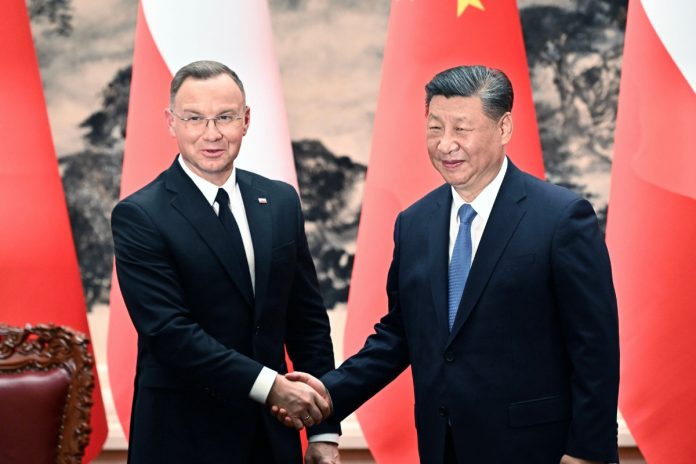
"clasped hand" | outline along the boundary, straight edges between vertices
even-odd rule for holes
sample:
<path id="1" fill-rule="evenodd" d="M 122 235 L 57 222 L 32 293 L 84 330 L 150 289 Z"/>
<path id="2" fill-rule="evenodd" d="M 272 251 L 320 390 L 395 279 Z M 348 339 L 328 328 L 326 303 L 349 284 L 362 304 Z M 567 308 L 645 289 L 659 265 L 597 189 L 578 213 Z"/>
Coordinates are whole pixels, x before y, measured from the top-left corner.
<path id="1" fill-rule="evenodd" d="M 321 381 L 307 373 L 299 372 L 293 372 L 284 376 L 278 375 L 268 396 L 267 403 L 271 408 L 271 412 L 277 420 L 287 426 L 299 430 L 307 426 L 317 425 L 330 416 L 332 409 L 330 396 Z"/>

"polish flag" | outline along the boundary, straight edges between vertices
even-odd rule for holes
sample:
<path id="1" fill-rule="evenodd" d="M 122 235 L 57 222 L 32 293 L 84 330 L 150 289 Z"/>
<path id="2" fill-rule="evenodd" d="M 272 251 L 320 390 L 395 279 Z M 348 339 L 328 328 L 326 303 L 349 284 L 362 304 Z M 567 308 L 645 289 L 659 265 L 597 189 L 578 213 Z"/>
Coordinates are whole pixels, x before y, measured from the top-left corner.
<path id="1" fill-rule="evenodd" d="M 0 139 L 4 143 L 0 152 L 0 322 L 21 327 L 27 324 L 51 323 L 72 328 L 89 336 L 87 314 L 66 203 L 49 125 L 38 64 L 33 44 L 29 20 L 24 0 L 10 0 L 3 3 L 0 19 L 0 61 L 3 70 L 0 74 L 0 99 L 3 108 L 0 112 Z M 107 434 L 107 426 L 95 363 L 92 369 L 95 381 L 91 419 L 92 434 L 84 457 L 88 463 L 99 454 Z M 11 427 L 12 418 L 2 418 L 2 427 Z M 91 344 L 88 351 L 93 354 Z"/>
<path id="2" fill-rule="evenodd" d="M 631 432 L 647 461 L 652 464 L 693 462 L 696 451 L 693 429 L 696 422 L 696 351 L 692 342 L 696 321 L 696 286 L 693 281 L 696 271 L 696 162 L 690 137 L 696 109 L 696 59 L 693 27 L 696 22 L 696 4 L 691 0 L 633 0 L 629 5 L 618 110 L 607 235 L 607 240 L 612 259 L 619 308 L 622 362 L 619 406 Z"/>
<path id="3" fill-rule="evenodd" d="M 430 163 L 425 143 L 424 86 L 438 72 L 454 66 L 480 64 L 498 68 L 504 71 L 512 81 L 515 93 L 514 117 L 515 132 L 507 151 L 513 161 L 524 170 L 540 177 L 544 175 L 543 164 L 519 15 L 515 0 L 394 0 L 392 4 L 374 131 L 357 242 L 357 249 L 349 296 L 344 348 L 347 357 L 359 350 L 379 319 L 387 310 L 387 300 L 384 288 L 393 247 L 392 232 L 397 214 L 431 190 L 442 184 L 443 180 Z M 381 464 L 418 462 L 415 425 L 412 414 L 385 414 L 384 411 L 404 411 L 414 403 L 410 369 L 358 410 L 357 417 L 375 460 Z"/>
<path id="4" fill-rule="evenodd" d="M 236 72 L 245 85 L 246 101 L 251 110 L 251 123 L 235 166 L 295 185 L 297 184 L 280 78 L 274 50 L 269 10 L 266 1 L 230 0 L 199 0 L 195 2 L 174 2 L 163 0 L 141 0 L 137 19 L 132 78 L 126 136 L 121 191 L 121 197 L 127 196 L 146 184 L 171 164 L 178 149 L 175 141 L 167 131 L 163 114 L 169 103 L 169 86 L 175 72 L 192 61 L 208 59 L 224 63 Z M 115 272 L 112 281 L 108 350 L 109 377 L 117 412 L 126 435 L 129 431 L 137 346 L 137 336 L 122 299 Z"/>

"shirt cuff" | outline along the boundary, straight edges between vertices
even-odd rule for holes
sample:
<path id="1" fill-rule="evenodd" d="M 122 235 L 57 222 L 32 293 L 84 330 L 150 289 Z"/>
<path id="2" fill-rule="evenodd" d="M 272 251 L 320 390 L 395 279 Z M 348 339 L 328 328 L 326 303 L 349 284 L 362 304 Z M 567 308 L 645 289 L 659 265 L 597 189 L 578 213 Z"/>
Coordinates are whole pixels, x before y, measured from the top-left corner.
<path id="1" fill-rule="evenodd" d="M 258 376 L 253 385 L 249 394 L 249 398 L 260 403 L 265 404 L 268 396 L 271 390 L 277 375 L 277 372 L 264 366 Z"/>
<path id="2" fill-rule="evenodd" d="M 338 445 L 339 441 L 339 434 L 333 433 L 322 433 L 324 434 L 319 434 L 308 437 L 308 443 L 321 442 L 327 442 L 334 443 Z"/>

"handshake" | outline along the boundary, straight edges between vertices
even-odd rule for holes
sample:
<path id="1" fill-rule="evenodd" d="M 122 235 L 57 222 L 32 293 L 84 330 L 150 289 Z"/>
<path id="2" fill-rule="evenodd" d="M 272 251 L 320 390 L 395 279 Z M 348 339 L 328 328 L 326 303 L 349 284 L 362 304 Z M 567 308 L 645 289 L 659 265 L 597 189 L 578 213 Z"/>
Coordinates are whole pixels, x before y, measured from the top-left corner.
<path id="1" fill-rule="evenodd" d="M 330 416 L 333 409 L 330 395 L 320 380 L 307 373 L 299 372 L 294 372 L 284 375 L 277 375 L 266 402 L 270 406 L 272 415 L 280 422 L 286 426 L 300 430 L 305 427 L 317 425 Z"/>

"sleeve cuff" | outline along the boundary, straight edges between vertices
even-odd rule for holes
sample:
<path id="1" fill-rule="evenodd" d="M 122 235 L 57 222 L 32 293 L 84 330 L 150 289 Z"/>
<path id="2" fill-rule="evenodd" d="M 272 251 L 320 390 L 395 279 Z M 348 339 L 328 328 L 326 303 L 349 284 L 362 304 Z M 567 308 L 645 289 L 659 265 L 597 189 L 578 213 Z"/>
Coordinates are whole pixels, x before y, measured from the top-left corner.
<path id="1" fill-rule="evenodd" d="M 338 445 L 339 441 L 339 434 L 333 433 L 322 433 L 324 434 L 319 434 L 308 437 L 308 443 L 321 442 L 327 442 L 334 443 Z"/>
<path id="2" fill-rule="evenodd" d="M 277 375 L 277 372 L 264 366 L 252 386 L 249 396 L 251 399 L 260 403 L 265 404 Z"/>

